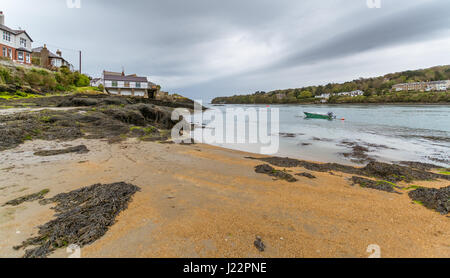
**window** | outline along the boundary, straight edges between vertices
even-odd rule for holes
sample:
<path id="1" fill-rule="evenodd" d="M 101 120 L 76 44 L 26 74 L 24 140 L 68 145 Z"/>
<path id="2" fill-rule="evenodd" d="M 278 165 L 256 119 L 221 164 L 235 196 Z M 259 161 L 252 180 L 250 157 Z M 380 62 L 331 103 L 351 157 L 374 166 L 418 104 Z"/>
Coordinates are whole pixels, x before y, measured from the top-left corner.
<path id="1" fill-rule="evenodd" d="M 112 87 L 118 87 L 118 82 L 116 81 L 112 81 Z"/>
<path id="2" fill-rule="evenodd" d="M 130 82 L 129 81 L 125 81 L 124 87 L 125 86 L 126 87 L 130 87 Z"/>
<path id="3" fill-rule="evenodd" d="M 141 88 L 141 83 L 140 82 L 136 82 L 136 88 Z"/>
<path id="4" fill-rule="evenodd" d="M 8 31 L 3 31 L 3 40 L 7 41 L 11 41 L 11 33 L 7 32 Z"/>
<path id="5" fill-rule="evenodd" d="M 22 51 L 19 51 L 18 54 L 18 60 L 20 61 L 24 61 L 24 56 Z"/>
<path id="6" fill-rule="evenodd" d="M 3 57 L 7 57 L 7 50 L 4 46 L 3 49 L 2 55 Z"/>
<path id="7" fill-rule="evenodd" d="M 26 47 L 26 41 L 27 43 L 26 39 L 22 38 L 20 38 L 20 45 L 24 47 Z"/>
<path id="8" fill-rule="evenodd" d="M 30 55 L 28 52 L 26 55 L 26 63 L 30 63 L 31 62 L 30 59 Z"/>
<path id="9" fill-rule="evenodd" d="M 9 49 L 8 47 L 8 56 L 11 60 L 12 58 L 12 49 Z"/>

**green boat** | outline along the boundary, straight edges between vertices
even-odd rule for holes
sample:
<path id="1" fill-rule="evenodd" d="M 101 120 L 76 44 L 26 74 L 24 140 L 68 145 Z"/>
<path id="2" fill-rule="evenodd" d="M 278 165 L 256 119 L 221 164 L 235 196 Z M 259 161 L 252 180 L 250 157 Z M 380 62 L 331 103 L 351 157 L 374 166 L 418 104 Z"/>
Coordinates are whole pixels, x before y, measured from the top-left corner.
<path id="1" fill-rule="evenodd" d="M 304 113 L 306 116 L 306 118 L 313 119 L 324 119 L 331 120 L 336 118 L 336 116 L 331 112 L 327 114 L 312 113 L 304 112 Z"/>

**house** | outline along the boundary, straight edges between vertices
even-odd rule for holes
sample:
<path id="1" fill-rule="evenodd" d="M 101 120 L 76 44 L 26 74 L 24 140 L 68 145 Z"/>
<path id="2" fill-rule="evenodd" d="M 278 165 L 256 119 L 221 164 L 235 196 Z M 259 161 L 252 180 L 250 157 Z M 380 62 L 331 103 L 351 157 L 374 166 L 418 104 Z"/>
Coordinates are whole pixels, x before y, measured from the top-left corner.
<path id="1" fill-rule="evenodd" d="M 2 34 L 2 38 L 0 41 L 0 57 L 5 57 L 10 59 L 18 63 L 31 65 L 32 44 L 33 40 L 31 38 L 25 30 L 15 30 L 5 26 L 5 17 L 2 11 L 0 11 L 0 31 Z"/>
<path id="2" fill-rule="evenodd" d="M 364 95 L 364 91 L 360 90 L 356 90 L 351 92 L 350 91 L 350 96 L 354 97 L 357 96 L 362 96 Z"/>
<path id="3" fill-rule="evenodd" d="M 90 82 L 90 86 L 95 87 L 97 87 L 103 84 L 102 79 L 103 78 L 93 78 Z"/>
<path id="4" fill-rule="evenodd" d="M 62 52 L 58 49 L 55 54 L 49 50 L 48 49 L 45 43 L 44 46 L 35 48 L 32 49 L 32 53 L 33 63 L 39 66 L 47 68 L 59 68 L 63 66 L 65 66 L 69 68 L 72 72 L 74 68 L 72 64 L 68 62 L 65 58 L 62 57 Z"/>
<path id="5" fill-rule="evenodd" d="M 349 97 L 363 96 L 364 94 L 364 92 L 360 90 L 354 90 L 356 91 L 346 92 L 337 93 L 338 96 L 351 96 Z"/>
<path id="6" fill-rule="evenodd" d="M 445 91 L 449 89 L 450 89 L 450 80 L 441 80 L 441 81 L 419 82 L 414 82 L 397 84 L 392 87 L 393 90 L 398 91 Z"/>
<path id="7" fill-rule="evenodd" d="M 328 93 L 323 93 L 323 94 L 316 96 L 315 97 L 315 98 L 324 99 L 329 99 L 330 98 L 330 94 Z"/>
<path id="8" fill-rule="evenodd" d="M 113 95 L 129 96 L 151 98 L 155 98 L 155 97 L 159 91 L 159 86 L 153 83 L 148 81 L 147 77 L 140 77 L 135 74 L 127 75 L 122 71 L 122 73 L 113 72 L 107 71 L 103 71 L 102 79 L 98 80 L 92 79 L 91 85 L 95 84 L 96 86 L 103 85 L 106 93 Z"/>

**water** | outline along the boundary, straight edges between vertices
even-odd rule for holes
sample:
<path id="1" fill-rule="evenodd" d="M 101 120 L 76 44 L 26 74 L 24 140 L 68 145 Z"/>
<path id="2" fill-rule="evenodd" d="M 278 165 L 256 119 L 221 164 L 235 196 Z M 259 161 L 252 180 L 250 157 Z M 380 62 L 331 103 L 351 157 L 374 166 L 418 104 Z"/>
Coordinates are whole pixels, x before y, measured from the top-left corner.
<path id="1" fill-rule="evenodd" d="M 388 162 L 403 161 L 417 161 L 436 164 L 445 167 L 450 167 L 450 106 L 446 105 L 276 105 L 271 108 L 279 108 L 280 114 L 280 134 L 292 133 L 294 137 L 279 136 L 280 146 L 276 155 L 323 162 L 334 162 L 352 165 L 359 164 L 341 154 L 352 151 L 349 146 L 342 144 L 343 140 L 354 142 L 369 148 L 368 155 L 376 160 Z M 257 153 L 259 152 L 260 144 L 213 144 L 223 147 Z M 323 113 L 334 112 L 338 119 L 332 121 L 316 119 L 305 119 L 303 112 L 318 112 Z M 218 106 L 208 105 L 223 112 L 227 108 L 265 108 L 267 105 L 232 105 Z M 250 125 L 258 125 L 254 122 L 246 123 Z"/>

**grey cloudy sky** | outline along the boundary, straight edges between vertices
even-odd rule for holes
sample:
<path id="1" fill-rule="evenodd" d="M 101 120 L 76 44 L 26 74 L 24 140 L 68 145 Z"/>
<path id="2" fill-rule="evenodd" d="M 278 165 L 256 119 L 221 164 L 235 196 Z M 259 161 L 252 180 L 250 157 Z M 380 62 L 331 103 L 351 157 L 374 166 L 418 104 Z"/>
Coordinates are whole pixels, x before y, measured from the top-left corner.
<path id="1" fill-rule="evenodd" d="M 7 25 L 13 28 L 22 27 L 35 39 L 34 47 L 47 43 L 51 49 L 61 48 L 64 55 L 78 67 L 76 48 L 83 50 L 83 71 L 95 77 L 100 75 L 103 69 L 118 71 L 125 67 L 126 72 L 149 76 L 153 80 L 162 85 L 163 89 L 197 99 L 209 100 L 213 97 L 264 90 L 290 88 L 346 81 L 361 77 L 379 76 L 386 73 L 446 64 L 450 64 L 450 0 L 381 0 L 381 8 L 368 8 L 367 0 L 155 0 L 148 1 L 81 0 L 81 9 L 68 9 L 66 0 L 1 0 L 0 9 L 4 11 Z"/>

